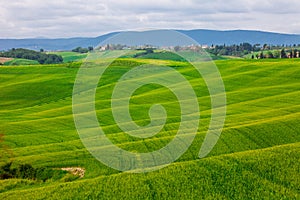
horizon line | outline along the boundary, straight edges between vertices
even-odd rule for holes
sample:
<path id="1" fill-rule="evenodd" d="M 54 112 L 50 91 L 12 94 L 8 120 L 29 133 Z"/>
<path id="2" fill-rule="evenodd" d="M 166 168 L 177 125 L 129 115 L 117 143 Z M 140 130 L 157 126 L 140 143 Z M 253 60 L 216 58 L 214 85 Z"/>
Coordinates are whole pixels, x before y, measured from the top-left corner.
<path id="1" fill-rule="evenodd" d="M 4 38 L 0 37 L 0 40 L 43 40 L 66 39 L 88 39 L 86 38 L 92 39 L 103 36 L 107 35 L 120 33 L 123 32 L 139 32 L 158 31 L 168 30 L 179 31 L 195 31 L 199 30 L 206 31 L 227 32 L 240 31 L 257 32 L 273 34 L 287 35 L 294 36 L 300 36 L 300 34 L 292 33 L 285 33 L 281 32 L 269 31 L 253 29 L 219 29 L 221 30 L 213 29 L 198 28 L 196 29 L 176 29 L 172 28 L 168 29 L 162 29 L 148 28 L 150 29 L 145 28 L 144 30 L 134 29 L 116 31 L 106 32 L 97 36 L 80 36 L 60 37 L 48 37 L 40 36 L 34 37 L 14 38 Z"/>

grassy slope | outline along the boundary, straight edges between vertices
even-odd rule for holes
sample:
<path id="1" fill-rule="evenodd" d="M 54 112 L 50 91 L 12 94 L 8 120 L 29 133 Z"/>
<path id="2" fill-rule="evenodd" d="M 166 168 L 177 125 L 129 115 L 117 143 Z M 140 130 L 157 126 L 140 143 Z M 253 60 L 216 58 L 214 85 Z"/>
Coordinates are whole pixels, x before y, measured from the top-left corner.
<path id="1" fill-rule="evenodd" d="M 4 65 L 10 66 L 11 65 L 34 65 L 39 64 L 38 61 L 25 59 L 14 59 L 10 61 L 4 63 Z"/>
<path id="2" fill-rule="evenodd" d="M 87 57 L 87 53 L 83 53 L 83 54 L 75 52 L 53 52 L 57 55 L 61 55 L 62 56 L 65 63 L 69 62 L 73 62 L 80 61 L 86 58 Z"/>
<path id="3" fill-rule="evenodd" d="M 202 118 L 201 127 L 193 145 L 177 162 L 162 170 L 145 174 L 134 174 L 120 173 L 103 165 L 93 158 L 83 147 L 79 139 L 74 126 L 71 107 L 72 84 L 78 69 L 58 66 L 0 67 L 1 82 L 0 107 L 0 133 L 5 134 L 5 145 L 10 148 L 2 148 L 2 162 L 12 156 L 15 162 L 26 162 L 38 166 L 60 167 L 79 166 L 86 168 L 86 176 L 81 180 L 68 183 L 55 182 L 37 183 L 30 181 L 17 180 L 1 181 L 0 198 L 6 199 L 51 197 L 55 199 L 60 198 L 77 198 L 102 197 L 111 198 L 115 197 L 148 198 L 212 198 L 244 199 L 255 198 L 299 198 L 299 169 L 300 127 L 299 119 L 300 115 L 299 88 L 300 60 L 245 61 L 241 60 L 232 60 L 228 61 L 216 61 L 223 77 L 227 93 L 228 103 L 228 114 L 224 130 L 218 143 L 208 158 L 198 160 L 197 155 L 204 136 L 210 115 L 208 103 L 209 99 L 203 80 L 193 80 L 194 71 L 186 67 L 176 66 L 178 70 L 188 78 L 196 89 L 200 90 L 199 96 Z M 104 116 L 104 127 L 112 141 L 116 143 L 125 149 L 138 150 L 144 151 L 167 143 L 174 134 L 178 123 L 178 113 L 172 111 L 173 105 L 169 105 L 170 123 L 158 137 L 143 141 L 135 141 L 127 142 L 129 138 L 116 127 L 111 121 L 111 114 L 105 108 L 110 105 L 104 100 L 109 98 L 109 91 L 115 79 L 129 69 L 129 67 L 115 67 L 110 69 L 114 76 L 107 74 L 97 94 L 97 102 L 98 116 Z M 155 102 L 167 103 L 168 98 L 173 98 L 171 94 L 162 88 L 150 88 L 152 92 L 147 93 L 146 99 L 151 99 Z M 147 105 L 144 112 L 139 112 L 139 116 L 132 116 L 138 120 L 147 121 Z M 146 100 L 138 92 L 133 100 L 138 102 Z M 155 98 L 156 93 L 167 97 L 167 100 Z M 126 66 L 135 66 L 134 62 L 127 61 Z M 137 111 L 141 109 L 132 107 Z"/>
<path id="4" fill-rule="evenodd" d="M 64 61 L 64 63 L 73 62 L 81 61 L 87 57 L 87 53 L 83 53 L 83 54 L 75 52 L 53 52 L 53 54 L 60 55 L 63 57 Z M 4 65 L 8 66 L 15 65 L 34 65 L 39 64 L 38 61 L 31 60 L 25 59 L 13 59 L 13 60 L 5 62 Z"/>
<path id="5" fill-rule="evenodd" d="M 195 53 L 188 51 L 181 51 L 180 54 L 182 56 L 176 55 L 178 54 L 168 51 L 157 50 L 153 52 L 155 53 L 151 53 L 143 55 L 140 55 L 136 58 L 147 59 L 168 60 L 184 61 L 185 59 L 181 57 L 181 56 L 188 57 L 190 62 L 191 61 L 199 60 L 200 53 Z M 215 60 L 225 60 L 230 59 L 223 56 L 218 56 L 211 54 L 210 55 L 210 59 Z M 146 52 L 142 50 L 140 51 L 133 51 L 131 55 L 131 57 L 135 55 L 136 54 L 138 54 Z M 206 56 L 206 54 L 204 58 L 208 57 Z M 129 56 L 130 58 L 130 55 Z"/>
<path id="6" fill-rule="evenodd" d="M 50 184 L 44 187 L 3 193 L 2 198 L 17 199 L 21 197 L 25 199 L 31 199 L 35 198 L 40 199 L 50 198 L 55 199 L 158 199 L 285 199 L 296 199 L 299 195 L 299 177 L 295 176 L 300 173 L 298 166 L 300 143 L 260 150 L 250 151 L 222 156 L 207 158 L 201 160 L 176 163 L 166 168 L 153 173 L 143 174 L 133 174 L 123 173 L 78 181 L 72 183 Z M 30 181 L 18 185 L 30 184 Z"/>

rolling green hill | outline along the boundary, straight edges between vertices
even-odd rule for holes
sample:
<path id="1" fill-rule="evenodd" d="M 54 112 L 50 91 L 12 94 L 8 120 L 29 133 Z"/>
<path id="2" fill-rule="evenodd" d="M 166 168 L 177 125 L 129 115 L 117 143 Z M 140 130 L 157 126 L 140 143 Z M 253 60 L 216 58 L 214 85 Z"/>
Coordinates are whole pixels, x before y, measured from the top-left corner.
<path id="1" fill-rule="evenodd" d="M 196 92 L 201 112 L 201 120 L 196 138 L 187 152 L 173 164 L 160 170 L 143 174 L 124 173 L 110 168 L 96 160 L 83 146 L 75 128 L 72 112 L 72 90 L 78 68 L 69 66 L 69 64 L 0 67 L 0 134 L 4 134 L 4 142 L 0 143 L 1 147 L 0 165 L 10 161 L 16 165 L 20 163 L 28 163 L 35 167 L 61 168 L 66 167 L 80 167 L 85 169 L 85 177 L 72 180 L 65 177 L 58 180 L 41 181 L 18 179 L 0 180 L 0 199 L 168 199 L 300 199 L 300 193 L 300 125 L 299 121 L 300 117 L 300 60 L 226 60 L 216 61 L 224 82 L 227 94 L 227 117 L 221 137 L 211 153 L 205 158 L 199 159 L 198 154 L 206 132 L 211 114 L 209 93 L 204 82 L 189 65 L 183 62 L 161 61 L 177 70 L 189 80 Z M 157 60 L 124 58 L 113 63 L 100 80 L 96 95 L 97 116 L 103 129 L 114 144 L 129 151 L 148 152 L 162 147 L 172 140 L 179 126 L 180 114 L 175 96 L 166 88 L 150 84 L 136 91 L 131 101 L 131 111 L 133 120 L 142 125 L 149 123 L 148 108 L 155 103 L 160 103 L 165 106 L 168 113 L 167 123 L 159 134 L 147 139 L 133 138 L 122 132 L 113 120 L 109 100 L 115 83 L 123 74 L 141 63 L 157 63 Z"/>
<path id="2" fill-rule="evenodd" d="M 162 50 L 155 50 L 154 52 L 150 53 L 148 53 L 144 50 L 135 50 L 137 51 L 132 51 L 132 53 L 128 55 L 124 56 L 125 57 L 137 58 L 142 59 L 150 59 L 165 60 L 182 61 L 186 61 L 185 59 L 181 57 L 182 56 L 186 57 L 193 61 L 194 60 L 199 60 L 199 53 L 195 53 L 190 51 L 180 51 L 180 56 L 178 55 L 176 53 L 168 51 Z M 228 58 L 224 56 L 218 56 L 211 54 L 210 55 L 210 59 L 215 60 L 227 60 Z M 207 57 L 206 53 L 203 59 L 204 59 Z"/>
<path id="3" fill-rule="evenodd" d="M 87 57 L 87 53 L 83 53 L 71 52 L 55 52 L 56 55 L 59 55 L 63 57 L 63 62 L 65 63 L 69 62 L 73 62 L 80 61 L 86 58 Z"/>
<path id="4" fill-rule="evenodd" d="M 20 59 L 16 58 L 14 59 L 6 62 L 3 64 L 7 66 L 16 65 L 34 65 L 39 64 L 38 61 L 31 60 L 25 59 Z"/>

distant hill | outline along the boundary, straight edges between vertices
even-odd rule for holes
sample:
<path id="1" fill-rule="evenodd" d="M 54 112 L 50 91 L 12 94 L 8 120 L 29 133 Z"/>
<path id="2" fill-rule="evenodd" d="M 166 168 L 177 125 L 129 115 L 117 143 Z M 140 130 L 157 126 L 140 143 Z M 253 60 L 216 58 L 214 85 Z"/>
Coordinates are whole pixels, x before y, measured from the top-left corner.
<path id="1" fill-rule="evenodd" d="M 209 44 L 207 45 L 216 44 L 228 44 L 226 45 L 239 44 L 245 42 L 252 44 L 270 44 L 277 45 L 288 44 L 286 45 L 300 44 L 300 35 L 292 34 L 287 34 L 257 31 L 240 30 L 226 31 L 201 30 L 192 30 L 184 31 L 180 30 L 179 32 L 183 33 L 187 35 L 195 40 L 200 44 Z"/>
<path id="2" fill-rule="evenodd" d="M 215 44 L 237 44 L 241 43 L 246 42 L 253 44 L 272 44 L 276 45 L 287 44 L 287 45 L 300 44 L 300 35 L 292 34 L 285 34 L 268 32 L 256 31 L 239 30 L 227 31 L 221 31 L 198 29 L 200 30 L 176 30 L 187 35 L 195 40 L 200 44 L 204 44 L 208 45 Z M 72 38 L 50 39 L 0 39 L 0 50 L 5 50 L 13 48 L 24 48 L 38 50 L 42 48 L 46 50 L 70 50 L 80 46 L 82 47 L 95 46 L 106 39 L 118 33 L 114 32 L 93 38 Z M 147 31 L 142 34 L 146 34 L 150 42 L 160 37 L 157 36 L 167 37 L 167 31 L 161 30 L 154 31 Z M 142 36 L 141 32 L 127 32 L 128 36 L 128 44 L 134 45 L 139 42 Z M 152 45 L 170 45 L 164 42 L 167 40 L 161 39 L 161 41 L 157 39 L 157 44 Z M 180 46 L 180 40 L 178 44 Z"/>
<path id="3" fill-rule="evenodd" d="M 62 50 L 71 50 L 75 48 L 80 46 L 82 47 L 95 46 L 102 41 L 112 36 L 117 33 L 110 33 L 94 38 L 70 38 L 48 39 L 0 39 L 0 50 L 5 50 L 13 48 L 23 48 L 35 50 L 39 50 L 41 49 L 53 51 Z"/>

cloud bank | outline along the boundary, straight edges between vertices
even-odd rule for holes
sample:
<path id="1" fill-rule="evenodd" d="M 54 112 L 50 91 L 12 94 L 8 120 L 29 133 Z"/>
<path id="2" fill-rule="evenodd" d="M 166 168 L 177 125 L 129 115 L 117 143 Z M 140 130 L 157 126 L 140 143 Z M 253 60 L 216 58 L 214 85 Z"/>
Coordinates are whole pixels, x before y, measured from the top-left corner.
<path id="1" fill-rule="evenodd" d="M 246 0 L 242 1 L 238 0 L 216 0 L 212 1 L 204 0 L 161 0 L 157 1 L 131 0 L 65 0 L 54 0 L 50 1 L 36 0 L 16 0 L 12 1 L 0 0 L 0 38 L 13 38 L 46 37 L 50 38 L 69 37 L 97 36 L 109 32 L 125 30 L 166 29 L 205 29 L 228 30 L 236 29 L 259 30 L 286 33 L 291 33 L 300 34 L 300 1 L 296 0 L 288 0 L 284 1 L 274 0 Z"/>

